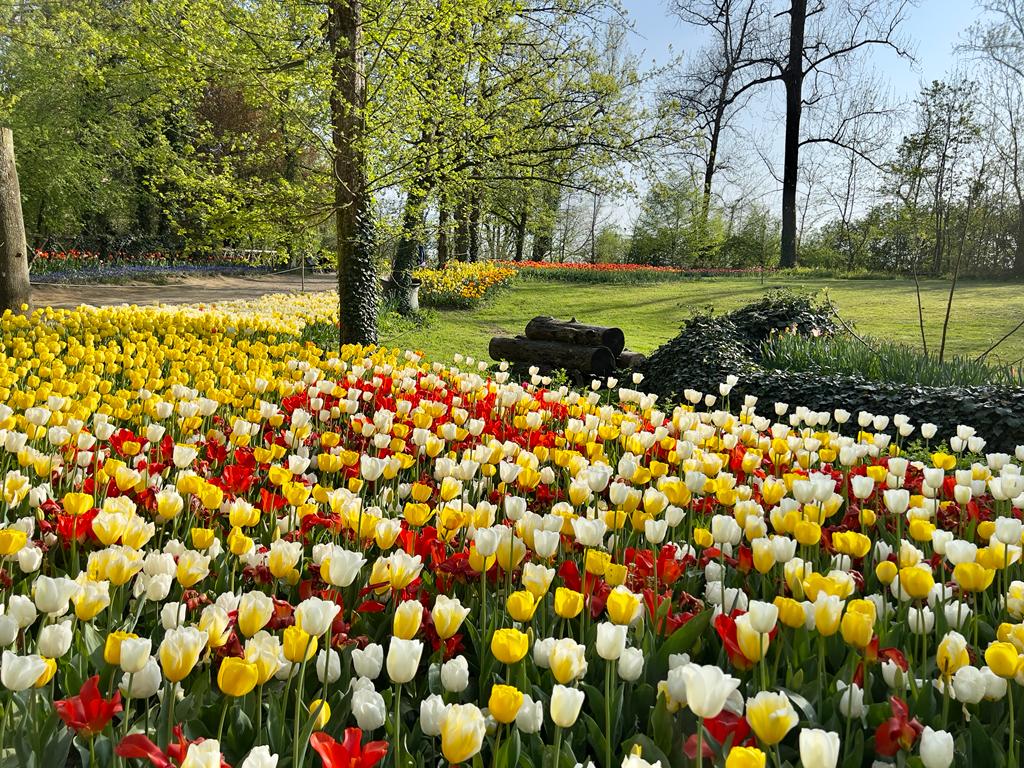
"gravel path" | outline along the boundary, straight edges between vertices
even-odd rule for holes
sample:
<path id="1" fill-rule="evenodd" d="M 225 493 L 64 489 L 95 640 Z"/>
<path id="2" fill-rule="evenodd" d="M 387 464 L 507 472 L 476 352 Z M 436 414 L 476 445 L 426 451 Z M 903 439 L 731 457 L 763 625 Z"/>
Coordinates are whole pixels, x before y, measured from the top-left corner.
<path id="1" fill-rule="evenodd" d="M 211 276 L 176 278 L 163 285 L 142 282 L 119 284 L 62 285 L 58 284 L 32 284 L 32 302 L 34 306 L 74 307 L 84 304 L 97 306 L 127 304 L 145 305 L 158 304 L 205 303 L 223 300 L 256 298 L 269 293 L 300 291 L 301 278 L 293 273 L 255 277 Z M 306 276 L 305 291 L 336 290 L 336 277 L 318 275 L 314 277 Z"/>

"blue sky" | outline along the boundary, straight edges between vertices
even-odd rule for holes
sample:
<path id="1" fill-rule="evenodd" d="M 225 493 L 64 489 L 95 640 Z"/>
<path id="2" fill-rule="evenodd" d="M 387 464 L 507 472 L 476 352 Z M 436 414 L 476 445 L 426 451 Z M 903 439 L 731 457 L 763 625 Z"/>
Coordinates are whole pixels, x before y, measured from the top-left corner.
<path id="1" fill-rule="evenodd" d="M 902 113 L 909 119 L 914 113 L 910 104 L 918 95 L 921 85 L 947 76 L 958 68 L 956 46 L 965 41 L 966 30 L 980 17 L 973 0 L 919 0 L 917 6 L 908 9 L 902 30 L 915 56 L 913 63 L 880 46 L 869 46 L 868 51 L 870 68 L 887 79 L 891 102 L 909 105 Z M 757 97 L 757 106 L 750 104 L 738 121 L 754 141 L 744 144 L 747 155 L 738 154 L 734 156 L 747 170 L 746 181 L 764 203 L 775 206 L 779 185 L 766 163 L 776 167 L 781 160 L 782 90 L 778 88 L 765 88 Z M 641 70 L 653 64 L 664 64 L 681 54 L 685 56 L 700 47 L 704 38 L 700 31 L 682 24 L 666 10 L 665 0 L 620 0 L 634 26 L 627 39 L 633 52 L 640 56 Z M 646 188 L 645 180 L 637 179 L 639 195 L 618 201 L 612 220 L 628 229 L 638 209 L 639 199 Z M 893 135 L 893 145 L 899 142 L 899 135 Z M 731 152 L 743 152 L 739 148 L 726 149 Z"/>
<path id="2" fill-rule="evenodd" d="M 916 49 L 917 64 L 911 64 L 877 48 L 873 55 L 876 64 L 888 75 L 895 97 L 911 99 L 915 96 L 921 83 L 941 78 L 955 67 L 954 49 L 966 30 L 978 15 L 972 0 L 921 0 L 917 7 L 910 9 L 903 30 L 911 38 Z M 672 54 L 683 54 L 700 45 L 701 36 L 666 12 L 664 0 L 621 0 L 636 28 L 629 38 L 634 52 L 643 54 L 642 62 L 649 63 L 652 59 L 660 64 L 669 60 Z"/>

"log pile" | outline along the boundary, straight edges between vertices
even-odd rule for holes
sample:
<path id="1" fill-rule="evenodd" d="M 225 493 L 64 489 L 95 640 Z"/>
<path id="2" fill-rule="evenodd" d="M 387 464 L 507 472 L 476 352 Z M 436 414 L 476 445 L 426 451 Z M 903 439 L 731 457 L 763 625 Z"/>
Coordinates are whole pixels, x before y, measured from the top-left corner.
<path id="1" fill-rule="evenodd" d="M 489 343 L 489 354 L 493 360 L 511 362 L 514 367 L 537 366 L 544 374 L 556 370 L 564 370 L 578 381 L 597 378 L 607 378 L 619 370 L 636 367 L 645 361 L 645 355 L 626 349 L 624 333 L 620 328 L 586 325 L 573 319 L 565 321 L 546 316 L 534 317 L 526 326 L 525 334 L 512 337 L 495 336 Z"/>

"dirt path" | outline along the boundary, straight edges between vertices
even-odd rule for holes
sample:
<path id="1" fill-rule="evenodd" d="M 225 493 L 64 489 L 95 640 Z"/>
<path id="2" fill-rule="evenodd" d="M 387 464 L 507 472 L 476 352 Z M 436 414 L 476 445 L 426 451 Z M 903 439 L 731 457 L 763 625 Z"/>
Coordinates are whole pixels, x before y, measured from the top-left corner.
<path id="1" fill-rule="evenodd" d="M 49 284 L 32 284 L 32 302 L 34 306 L 74 307 L 84 304 L 97 306 L 127 304 L 145 305 L 156 304 L 206 303 L 223 300 L 255 298 L 270 293 L 297 291 L 301 289 L 301 278 L 293 273 L 255 277 L 211 276 L 173 278 L 166 284 L 158 285 L 140 282 L 120 284 L 65 285 Z M 336 290 L 336 279 L 332 276 L 319 275 L 315 277 L 306 276 L 305 287 L 306 291 Z"/>

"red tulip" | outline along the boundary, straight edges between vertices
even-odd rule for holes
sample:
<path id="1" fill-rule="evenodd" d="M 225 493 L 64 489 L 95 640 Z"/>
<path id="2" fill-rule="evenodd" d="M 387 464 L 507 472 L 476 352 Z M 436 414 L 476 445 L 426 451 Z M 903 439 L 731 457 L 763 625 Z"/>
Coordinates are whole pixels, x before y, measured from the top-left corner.
<path id="1" fill-rule="evenodd" d="M 90 738 L 103 731 L 114 715 L 122 711 L 121 694 L 118 690 L 110 701 L 105 699 L 100 695 L 98 684 L 99 676 L 95 674 L 83 684 L 78 695 L 67 699 L 55 701 L 54 706 L 57 713 L 67 726 L 86 738 Z"/>
<path id="2" fill-rule="evenodd" d="M 347 728 L 345 732 L 344 740 L 340 743 L 323 731 L 314 732 L 310 737 L 310 743 L 316 752 L 320 755 L 324 768 L 371 768 L 381 761 L 388 752 L 388 743 L 383 741 L 374 741 L 361 746 L 362 731 L 357 728 Z"/>
<path id="3" fill-rule="evenodd" d="M 923 727 L 917 718 L 909 718 L 909 709 L 906 703 L 898 697 L 892 696 L 890 700 L 893 716 L 879 725 L 876 731 L 876 749 L 879 754 L 891 757 L 895 755 L 902 749 L 909 751 L 923 731 Z"/>
<path id="4" fill-rule="evenodd" d="M 168 745 L 166 752 L 162 750 L 144 734 L 132 734 L 123 738 L 117 745 L 115 749 L 115 754 L 123 758 L 147 759 L 154 768 L 174 768 L 181 765 L 185 760 L 190 746 L 194 743 L 202 743 L 205 739 L 188 740 L 184 737 L 182 727 L 178 725 L 173 728 L 174 740 Z M 221 757 L 221 768 L 231 767 Z"/>

